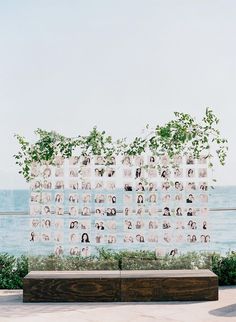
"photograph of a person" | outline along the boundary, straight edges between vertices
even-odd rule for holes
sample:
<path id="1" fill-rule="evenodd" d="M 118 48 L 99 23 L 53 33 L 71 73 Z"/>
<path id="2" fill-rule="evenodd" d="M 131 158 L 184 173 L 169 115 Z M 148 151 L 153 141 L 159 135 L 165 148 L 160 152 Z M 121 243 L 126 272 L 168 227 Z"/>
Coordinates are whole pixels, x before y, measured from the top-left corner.
<path id="1" fill-rule="evenodd" d="M 208 189 L 208 184 L 205 182 L 200 182 L 199 187 L 200 190 L 207 191 Z"/>
<path id="2" fill-rule="evenodd" d="M 132 185 L 132 183 L 128 183 L 130 182 L 124 184 L 124 190 L 127 191 L 132 191 L 133 190 Z"/>
<path id="3" fill-rule="evenodd" d="M 54 164 L 58 167 L 63 166 L 64 162 L 64 158 L 61 156 L 56 156 L 54 160 Z"/>
<path id="4" fill-rule="evenodd" d="M 55 183 L 55 189 L 64 189 L 64 181 L 62 180 L 57 180 Z"/>
<path id="5" fill-rule="evenodd" d="M 203 193 L 204 194 L 200 194 L 199 197 L 199 202 L 202 203 L 207 203 L 208 201 L 208 195 Z"/>
<path id="6" fill-rule="evenodd" d="M 69 215 L 74 216 L 78 215 L 78 209 L 76 207 L 72 206 L 73 207 L 69 207 Z"/>
<path id="7" fill-rule="evenodd" d="M 46 180 L 43 180 L 42 184 L 42 188 L 46 190 L 48 190 L 52 189 L 52 182 L 48 180 L 44 179 Z M 57 189 L 56 186 L 55 188 Z"/>
<path id="8" fill-rule="evenodd" d="M 194 165 L 195 163 L 194 157 L 192 155 L 188 155 L 186 159 L 186 164 L 189 165 Z"/>
<path id="9" fill-rule="evenodd" d="M 64 194 L 62 193 L 59 193 L 55 194 L 54 202 L 55 201 L 57 203 L 63 203 L 64 199 Z"/>
<path id="10" fill-rule="evenodd" d="M 169 169 L 162 169 L 161 172 L 161 178 L 165 179 L 169 178 L 171 173 Z"/>
<path id="11" fill-rule="evenodd" d="M 183 169 L 177 168 L 174 170 L 174 177 L 177 178 L 182 178 L 183 174 Z"/>
<path id="12" fill-rule="evenodd" d="M 63 215 L 64 213 L 64 207 L 60 206 L 57 206 L 55 209 L 55 214 L 58 215 Z"/>
<path id="13" fill-rule="evenodd" d="M 90 241 L 88 233 L 83 233 L 81 236 L 81 243 L 90 243 Z"/>
<path id="14" fill-rule="evenodd" d="M 198 170 L 198 174 L 199 178 L 206 178 L 207 176 L 207 168 L 201 168 Z"/>
<path id="15" fill-rule="evenodd" d="M 106 169 L 106 173 L 107 177 L 111 177 L 115 176 L 115 169 L 111 167 L 107 167 Z"/>
<path id="16" fill-rule="evenodd" d="M 105 168 L 95 168 L 94 171 L 95 176 L 98 177 L 103 177 L 103 176 L 105 172 Z"/>
<path id="17" fill-rule="evenodd" d="M 193 168 L 188 168 L 190 169 L 186 169 L 186 176 L 189 178 L 191 178 L 195 176 L 195 172 Z"/>
<path id="18" fill-rule="evenodd" d="M 109 190 L 115 190 L 116 189 L 116 185 L 115 181 L 108 181 L 106 184 L 106 189 Z"/>
<path id="19" fill-rule="evenodd" d="M 69 165 L 71 166 L 75 166 L 79 164 L 79 157 L 77 156 L 73 156 L 69 158 Z"/>
<path id="20" fill-rule="evenodd" d="M 208 156 L 206 154 L 205 156 L 203 155 L 201 156 L 200 156 L 198 160 L 198 164 L 202 165 L 206 165 L 207 163 Z"/>
<path id="21" fill-rule="evenodd" d="M 81 215 L 84 216 L 90 216 L 90 208 L 88 207 L 84 207 L 83 206 Z"/>
<path id="22" fill-rule="evenodd" d="M 171 200 L 171 195 L 169 194 L 164 194 L 162 197 L 162 202 L 166 204 L 168 204 Z"/>
<path id="23" fill-rule="evenodd" d="M 190 194 L 187 196 L 186 203 L 193 203 L 195 200 L 194 195 L 192 194 Z"/>
<path id="24" fill-rule="evenodd" d="M 44 178 L 48 178 L 51 177 L 52 173 L 52 172 L 51 168 L 47 166 L 47 167 L 44 168 L 42 174 L 42 175 Z"/>
<path id="25" fill-rule="evenodd" d="M 107 197 L 107 201 L 108 203 L 112 203 L 112 204 L 116 203 L 116 195 L 110 195 L 110 193 Z"/>
<path id="26" fill-rule="evenodd" d="M 101 156 L 95 156 L 95 165 L 101 165 L 105 164 L 105 159 Z"/>
<path id="27" fill-rule="evenodd" d="M 149 221 L 148 225 L 148 229 L 158 229 L 158 225 L 157 221 L 156 221 L 150 220 L 152 221 Z"/>
<path id="28" fill-rule="evenodd" d="M 148 177 L 151 178 L 156 178 L 157 176 L 157 170 L 155 166 L 149 166 L 148 169 Z"/>
<path id="29" fill-rule="evenodd" d="M 128 220 L 125 220 L 125 229 L 129 229 L 127 230 L 133 229 L 133 226 L 132 221 Z"/>
<path id="30" fill-rule="evenodd" d="M 112 244 L 116 243 L 116 236 L 114 235 L 108 235 L 107 242 L 108 244 Z"/>
<path id="31" fill-rule="evenodd" d="M 69 171 L 69 177 L 78 177 L 79 175 L 79 170 L 76 168 L 70 168 Z"/>
<path id="32" fill-rule="evenodd" d="M 82 202 L 85 203 L 90 203 L 91 201 L 91 194 L 86 194 L 86 193 L 82 195 Z"/>
<path id="33" fill-rule="evenodd" d="M 48 203 L 50 203 L 52 199 L 52 194 L 49 192 L 42 192 L 42 202 L 43 204 Z"/>
<path id="34" fill-rule="evenodd" d="M 157 195 L 154 193 L 150 193 L 152 194 L 149 194 L 148 198 L 148 202 L 151 203 L 157 203 Z"/>
<path id="35" fill-rule="evenodd" d="M 124 204 L 131 204 L 133 200 L 133 196 L 130 194 L 125 194 L 123 198 Z"/>
<path id="36" fill-rule="evenodd" d="M 81 165 L 87 166 L 90 165 L 91 161 L 90 157 L 88 156 L 82 156 L 81 159 Z"/>
<path id="37" fill-rule="evenodd" d="M 127 166 L 131 167 L 132 165 L 131 157 L 129 156 L 124 156 L 123 160 L 122 161 L 123 166 Z"/>
<path id="38" fill-rule="evenodd" d="M 196 213 L 195 209 L 190 207 L 190 208 L 187 209 L 187 216 L 195 216 L 196 214 Z"/>
<path id="39" fill-rule="evenodd" d="M 140 168 L 136 168 L 135 173 L 135 177 L 136 179 L 141 177 L 142 176 L 142 172 L 143 172 L 142 168 L 138 167 Z"/>
<path id="40" fill-rule="evenodd" d="M 165 220 L 164 220 L 162 224 L 162 228 L 164 229 L 168 229 L 171 228 L 171 225 L 169 221 Z"/>
<path id="41" fill-rule="evenodd" d="M 176 181 L 175 180 L 174 185 L 175 190 L 182 191 L 183 191 L 183 183 L 179 181 Z"/>
<path id="42" fill-rule="evenodd" d="M 161 164 L 163 167 L 167 167 L 169 164 L 169 159 L 168 155 L 164 154 L 166 155 L 161 156 L 160 159 Z"/>
<path id="43" fill-rule="evenodd" d="M 115 156 L 112 156 L 107 159 L 107 164 L 112 165 L 116 165 L 116 160 Z"/>
<path id="44" fill-rule="evenodd" d="M 80 168 L 81 170 L 81 174 L 82 178 L 90 178 L 91 176 L 91 168 L 86 166 L 84 166 Z M 95 173 L 96 175 L 96 172 Z"/>
<path id="45" fill-rule="evenodd" d="M 142 182 L 138 182 L 136 186 L 136 191 L 145 191 L 145 188 Z"/>
<path id="46" fill-rule="evenodd" d="M 136 167 L 140 167 L 143 166 L 144 162 L 144 157 L 142 156 L 136 156 L 135 159 L 135 165 Z"/>
<path id="47" fill-rule="evenodd" d="M 173 159 L 175 165 L 181 165 L 183 161 L 183 159 L 181 155 L 175 155 Z"/>
<path id="48" fill-rule="evenodd" d="M 152 182 L 149 182 L 148 185 L 148 191 L 157 191 L 157 187 L 156 183 Z"/>
<path id="49" fill-rule="evenodd" d="M 64 175 L 64 169 L 62 168 L 56 168 L 55 171 L 55 177 L 63 177 Z"/>
<path id="50" fill-rule="evenodd" d="M 148 208 L 148 212 L 149 216 L 154 216 L 158 214 L 158 210 L 156 206 L 153 206 Z"/>
<path id="51" fill-rule="evenodd" d="M 140 194 L 139 194 L 137 195 L 136 196 L 136 202 L 139 203 L 144 203 L 144 195 Z"/>
<path id="52" fill-rule="evenodd" d="M 131 178 L 132 176 L 132 168 L 124 168 L 123 171 L 123 176 L 127 178 Z"/>
<path id="53" fill-rule="evenodd" d="M 77 203 L 79 200 L 79 195 L 74 193 L 73 194 L 69 194 L 69 198 L 68 199 L 69 203 Z"/>
<path id="54" fill-rule="evenodd" d="M 47 219 L 42 219 L 42 228 L 46 228 L 46 229 L 51 227 L 51 220 Z"/>
<path id="55" fill-rule="evenodd" d="M 164 181 L 162 184 L 162 190 L 167 191 L 171 189 L 171 185 L 169 181 Z"/>
<path id="56" fill-rule="evenodd" d="M 149 164 L 154 165 L 156 162 L 156 157 L 154 156 L 149 156 L 148 160 L 149 162 Z"/>
<path id="57" fill-rule="evenodd" d="M 175 212 L 175 215 L 178 216 L 182 216 L 183 215 L 182 208 L 180 207 L 178 207 Z"/>
<path id="58" fill-rule="evenodd" d="M 78 190 L 79 188 L 79 182 L 76 180 L 69 180 L 69 189 L 72 190 Z M 64 188 L 64 184 L 63 182 L 63 186 Z M 61 187 L 61 189 L 65 189 L 63 188 Z"/>
<path id="59" fill-rule="evenodd" d="M 50 215 L 51 213 L 51 206 L 49 205 L 45 205 L 42 209 L 42 214 L 45 215 Z"/>
<path id="60" fill-rule="evenodd" d="M 186 186 L 186 190 L 196 190 L 196 186 L 195 182 L 187 182 Z"/>
<path id="61" fill-rule="evenodd" d="M 98 230 L 105 230 L 104 222 L 102 221 L 98 221 L 96 222 L 95 223 L 95 228 Z"/>

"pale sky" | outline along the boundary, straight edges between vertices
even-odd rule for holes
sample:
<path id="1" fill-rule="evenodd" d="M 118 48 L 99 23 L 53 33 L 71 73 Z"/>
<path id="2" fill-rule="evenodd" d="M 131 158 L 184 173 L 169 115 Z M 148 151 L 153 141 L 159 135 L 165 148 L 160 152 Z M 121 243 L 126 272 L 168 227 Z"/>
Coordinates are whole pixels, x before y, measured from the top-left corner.
<path id="1" fill-rule="evenodd" d="M 220 119 L 220 127 L 224 136 L 229 139 L 230 150 L 226 166 L 216 168 L 216 176 L 220 185 L 235 185 L 236 150 L 234 146 L 236 135 L 236 1 L 232 0 L 101 0 L 53 0 L 0 0 L 0 138 L 1 150 L 0 173 L 0 189 L 26 188 L 25 180 L 19 175 L 12 156 L 18 149 L 17 143 L 13 135 L 19 133 L 32 140 L 34 130 L 39 127 L 48 130 L 56 130 L 67 136 L 86 135 L 95 124 L 101 130 L 105 130 L 114 137 L 131 137 L 139 135 L 145 124 L 163 124 L 171 119 L 174 111 L 190 113 L 198 119 L 202 116 L 207 106 L 211 106 Z"/>

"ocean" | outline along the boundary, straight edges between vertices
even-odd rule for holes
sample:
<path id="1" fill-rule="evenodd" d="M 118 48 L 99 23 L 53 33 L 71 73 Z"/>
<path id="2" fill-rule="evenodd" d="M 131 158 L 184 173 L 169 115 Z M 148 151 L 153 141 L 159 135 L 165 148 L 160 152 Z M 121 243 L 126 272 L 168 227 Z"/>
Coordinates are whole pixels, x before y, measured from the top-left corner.
<path id="1" fill-rule="evenodd" d="M 29 235 L 30 237 L 29 217 L 29 200 L 30 192 L 27 190 L 0 190 L 0 253 L 8 253 L 14 255 L 28 254 L 30 251 Z M 209 220 L 210 226 L 211 242 L 207 244 L 207 249 L 206 250 L 219 252 L 223 254 L 229 251 L 236 250 L 236 186 L 224 186 L 220 187 L 215 187 L 215 189 L 210 189 L 209 194 Z M 198 246 L 194 246 L 190 244 L 186 246 L 186 251 L 197 250 L 204 250 Z M 39 251 L 40 254 L 45 250 L 49 249 L 47 244 L 44 244 Z M 139 249 L 145 249 L 142 244 Z M 119 249 L 119 245 L 117 243 L 117 249 Z"/>

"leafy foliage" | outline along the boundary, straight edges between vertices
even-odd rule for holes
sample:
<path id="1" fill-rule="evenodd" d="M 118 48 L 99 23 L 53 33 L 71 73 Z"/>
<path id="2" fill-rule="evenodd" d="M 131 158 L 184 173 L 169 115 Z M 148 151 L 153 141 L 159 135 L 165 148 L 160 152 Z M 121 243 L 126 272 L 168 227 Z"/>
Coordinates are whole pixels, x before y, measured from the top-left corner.
<path id="1" fill-rule="evenodd" d="M 33 163 L 43 163 L 53 164 L 55 157 L 60 155 L 66 158 L 70 157 L 75 149 L 81 155 L 101 155 L 109 162 L 109 158 L 113 155 L 139 155 L 146 151 L 150 151 L 153 155 L 160 156 L 166 153 L 172 160 L 174 155 L 190 153 L 197 159 L 201 153 L 205 154 L 212 160 L 212 152 L 215 151 L 218 159 L 223 166 L 227 155 L 228 146 L 226 139 L 221 137 L 220 131 L 217 127 L 219 120 L 215 115 L 211 109 L 207 108 L 202 121 L 198 123 L 193 117 L 188 114 L 178 112 L 174 112 L 175 118 L 162 126 L 157 125 L 154 129 L 150 129 L 148 124 L 146 130 L 140 137 L 136 137 L 132 142 L 128 143 L 126 138 L 124 138 L 114 141 L 110 135 L 106 135 L 105 131 L 99 131 L 95 126 L 90 132 L 88 136 L 79 136 L 75 138 L 68 138 L 53 131 L 46 131 L 38 128 L 35 133 L 39 138 L 34 144 L 30 144 L 24 137 L 17 134 L 15 135 L 20 145 L 20 151 L 14 155 L 17 165 L 21 168 L 20 172 L 28 182 L 31 178 L 30 168 Z M 213 168 L 212 161 L 208 165 Z"/>

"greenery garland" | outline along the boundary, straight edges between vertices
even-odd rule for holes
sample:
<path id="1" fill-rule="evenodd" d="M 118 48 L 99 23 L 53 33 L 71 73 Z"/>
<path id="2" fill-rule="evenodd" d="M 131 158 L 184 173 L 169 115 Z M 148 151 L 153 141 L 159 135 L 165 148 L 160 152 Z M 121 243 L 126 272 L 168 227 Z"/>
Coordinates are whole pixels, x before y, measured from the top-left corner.
<path id="1" fill-rule="evenodd" d="M 133 156 L 142 154 L 144 152 L 148 151 L 155 156 L 160 156 L 166 153 L 172 161 L 175 155 L 191 153 L 196 159 L 202 154 L 206 154 L 210 161 L 208 163 L 209 167 L 213 167 L 212 159 L 213 155 L 209 151 L 215 151 L 220 164 L 224 165 L 227 154 L 228 146 L 226 139 L 221 137 L 220 131 L 217 127 L 219 120 L 210 108 L 207 108 L 202 120 L 199 124 L 193 117 L 188 114 L 178 112 L 174 112 L 175 118 L 162 126 L 158 125 L 152 130 L 148 124 L 141 137 L 135 137 L 133 141 L 129 143 L 126 138 L 119 139 L 115 141 L 104 131 L 100 132 L 95 126 L 90 132 L 88 136 L 80 136 L 73 138 L 68 138 L 54 131 L 46 131 L 38 128 L 35 133 L 39 138 L 33 145 L 22 136 L 18 134 L 15 135 L 20 145 L 20 151 L 14 155 L 17 165 L 21 168 L 19 172 L 28 182 L 32 179 L 30 170 L 33 163 L 41 163 L 46 162 L 52 165 L 57 154 L 69 159 L 72 155 L 75 148 L 80 155 L 102 155 L 109 164 L 109 158 L 113 155 L 129 155 Z"/>

